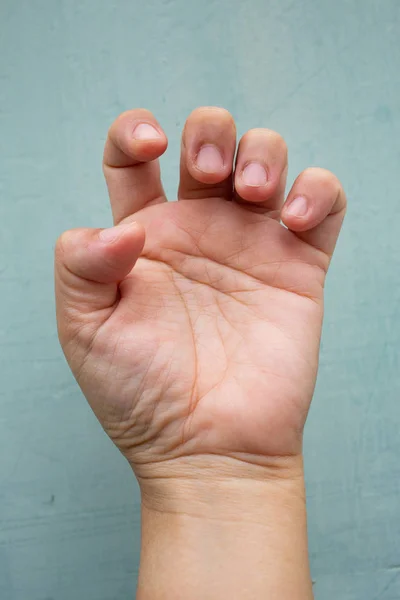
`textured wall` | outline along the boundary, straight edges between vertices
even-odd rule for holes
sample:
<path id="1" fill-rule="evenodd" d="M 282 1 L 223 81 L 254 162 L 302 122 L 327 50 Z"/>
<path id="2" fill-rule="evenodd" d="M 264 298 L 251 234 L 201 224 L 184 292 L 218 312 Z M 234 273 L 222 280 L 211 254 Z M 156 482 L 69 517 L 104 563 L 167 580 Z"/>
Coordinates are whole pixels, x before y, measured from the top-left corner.
<path id="1" fill-rule="evenodd" d="M 163 162 L 165 186 L 172 197 L 175 193 L 180 131 L 187 114 L 200 103 L 226 106 L 236 117 L 240 134 L 254 125 L 278 129 L 286 138 L 291 152 L 291 178 L 309 164 L 331 167 L 344 182 L 351 205 L 327 286 L 326 315 L 319 382 L 306 433 L 306 447 L 312 568 L 317 600 L 398 600 L 400 596 L 400 318 L 400 204 L 398 178 L 400 155 L 400 4 L 398 0 L 206 0 L 1 0 L 0 7 L 0 598 L 4 600 L 129 600 L 133 595 L 139 548 L 139 499 L 135 481 L 87 407 L 61 355 L 56 338 L 52 284 L 52 248 L 61 230 L 79 225 L 106 226 L 111 220 L 100 167 L 103 141 L 110 122 L 124 109 L 143 105 L 153 110 L 170 136 L 170 148 Z"/>

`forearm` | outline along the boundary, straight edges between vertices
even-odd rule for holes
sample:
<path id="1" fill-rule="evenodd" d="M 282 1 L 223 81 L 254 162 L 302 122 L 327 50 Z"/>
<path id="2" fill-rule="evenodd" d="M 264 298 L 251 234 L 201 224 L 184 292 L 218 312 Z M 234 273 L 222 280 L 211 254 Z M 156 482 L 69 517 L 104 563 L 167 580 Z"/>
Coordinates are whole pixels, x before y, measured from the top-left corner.
<path id="1" fill-rule="evenodd" d="M 144 600 L 262 600 L 312 600 L 313 596 L 308 561 L 305 496 L 302 466 L 293 475 L 268 479 L 220 477 L 214 482 L 179 479 L 166 481 L 164 488 L 170 490 L 167 494 L 159 487 L 156 494 L 144 492 L 142 510 L 142 551 L 137 600 Z"/>

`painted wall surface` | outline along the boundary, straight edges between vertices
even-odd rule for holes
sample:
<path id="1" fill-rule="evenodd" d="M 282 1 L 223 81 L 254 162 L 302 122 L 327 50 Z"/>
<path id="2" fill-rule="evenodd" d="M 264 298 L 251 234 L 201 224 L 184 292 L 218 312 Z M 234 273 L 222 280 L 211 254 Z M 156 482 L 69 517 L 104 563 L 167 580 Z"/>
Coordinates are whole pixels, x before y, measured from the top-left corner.
<path id="1" fill-rule="evenodd" d="M 113 119 L 126 108 L 144 106 L 152 109 L 168 133 L 171 145 L 163 162 L 165 187 L 172 198 L 176 191 L 180 133 L 186 117 L 196 105 L 215 104 L 228 108 L 237 120 L 239 134 L 254 126 L 266 126 L 282 132 L 290 148 L 290 180 L 308 164 L 330 167 L 343 181 L 349 197 L 349 213 L 329 276 L 320 375 L 305 438 L 312 570 L 317 600 L 400 600 L 400 199 L 398 179 L 400 160 L 400 1 L 394 0 L 204 0 L 197 2 L 182 0 L 0 0 L 0 599 L 5 600 L 126 600 L 133 598 L 139 551 L 139 499 L 137 487 L 126 464 L 103 433 L 71 376 L 58 346 L 55 327 L 52 270 L 54 240 L 62 230 L 77 226 L 107 226 L 111 219 L 100 166 L 105 133 Z"/>

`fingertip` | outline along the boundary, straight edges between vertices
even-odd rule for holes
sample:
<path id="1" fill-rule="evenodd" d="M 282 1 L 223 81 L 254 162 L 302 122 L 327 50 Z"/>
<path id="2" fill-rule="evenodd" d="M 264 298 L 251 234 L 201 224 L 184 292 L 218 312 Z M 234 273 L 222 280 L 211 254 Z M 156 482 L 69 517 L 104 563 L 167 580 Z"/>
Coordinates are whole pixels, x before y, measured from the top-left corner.
<path id="1" fill-rule="evenodd" d="M 150 123 L 142 121 L 134 125 L 133 130 L 127 142 L 129 146 L 128 151 L 132 157 L 141 162 L 148 162 L 158 158 L 167 150 L 168 142 L 166 135 L 160 127 L 154 123 Z"/>
<path id="2" fill-rule="evenodd" d="M 236 141 L 236 129 L 233 117 L 227 110 L 217 107 L 201 107 L 194 110 L 189 116 L 185 124 L 182 136 L 181 159 L 181 174 L 180 197 L 191 197 L 193 190 L 201 189 L 205 186 L 214 186 L 227 181 L 232 172 Z"/>
<path id="3" fill-rule="evenodd" d="M 134 126 L 132 133 L 132 138 L 137 141 L 160 141 L 163 137 L 163 132 L 156 128 L 153 124 L 145 122 L 140 122 Z"/>
<path id="4" fill-rule="evenodd" d="M 312 204 L 308 198 L 303 194 L 299 194 L 287 201 L 283 207 L 281 215 L 281 218 L 284 224 L 290 229 L 296 231 L 304 231 L 313 226 L 312 211 Z"/>
<path id="5" fill-rule="evenodd" d="M 119 224 L 111 228 L 103 229 L 97 232 L 97 239 L 100 243 L 94 244 L 93 251 L 94 262 L 96 265 L 96 279 L 106 282 L 111 281 L 119 281 L 129 273 L 134 266 L 143 249 L 145 241 L 145 231 L 143 226 L 136 222 L 132 222 Z"/>
<path id="6" fill-rule="evenodd" d="M 104 165 L 108 167 L 119 167 L 132 166 L 138 163 L 151 161 L 160 157 L 165 151 L 168 145 L 168 140 L 163 130 L 151 112 L 145 109 L 135 109 L 121 114 L 110 127 L 104 153 Z"/>
<path id="7" fill-rule="evenodd" d="M 311 167 L 302 172 L 296 180 L 288 197 L 282 209 L 281 218 L 285 225 L 291 229 L 298 232 L 306 231 L 315 227 L 321 223 L 330 215 L 336 214 L 346 208 L 346 198 L 341 184 L 338 178 L 332 173 L 325 169 L 315 167 Z"/>
<path id="8" fill-rule="evenodd" d="M 160 129 L 156 130 L 154 126 L 147 123 L 141 122 L 135 126 L 133 132 L 127 129 L 124 133 L 124 137 L 120 144 L 121 149 L 129 159 L 129 166 L 138 163 L 145 163 L 158 159 L 166 150 L 168 145 L 168 141 L 164 132 Z"/>
<path id="9" fill-rule="evenodd" d="M 245 165 L 241 170 L 236 169 L 235 176 L 235 191 L 240 198 L 248 202 L 261 203 L 266 201 L 270 196 L 274 194 L 277 187 L 277 182 L 270 179 L 266 166 L 258 162 L 252 161 Z"/>
<path id="10" fill-rule="evenodd" d="M 269 211 L 275 211 L 280 209 L 283 199 L 286 182 L 288 155 L 286 143 L 280 135 L 272 130 L 256 128 L 248 131 L 244 134 L 240 141 L 237 156 L 235 174 L 235 188 L 236 194 L 241 201 L 255 203 Z"/>
<path id="11" fill-rule="evenodd" d="M 132 222 L 120 224 L 113 227 L 100 230 L 97 234 L 97 237 L 100 242 L 100 252 L 106 252 L 107 260 L 111 263 L 115 261 L 121 269 L 125 264 L 133 266 L 143 249 L 145 241 L 145 229 L 140 223 Z"/>
<path id="12" fill-rule="evenodd" d="M 198 151 L 194 157 L 187 156 L 187 170 L 197 182 L 209 185 L 219 183 L 225 180 L 232 172 L 232 157 L 228 161 L 222 152 L 215 144 L 204 144 Z"/>
<path id="13" fill-rule="evenodd" d="M 295 181 L 284 206 L 281 212 L 281 221 L 304 241 L 329 256 L 333 253 L 341 228 L 346 209 L 346 195 L 338 178 L 332 173 L 327 170 L 313 167 L 302 172 Z"/>

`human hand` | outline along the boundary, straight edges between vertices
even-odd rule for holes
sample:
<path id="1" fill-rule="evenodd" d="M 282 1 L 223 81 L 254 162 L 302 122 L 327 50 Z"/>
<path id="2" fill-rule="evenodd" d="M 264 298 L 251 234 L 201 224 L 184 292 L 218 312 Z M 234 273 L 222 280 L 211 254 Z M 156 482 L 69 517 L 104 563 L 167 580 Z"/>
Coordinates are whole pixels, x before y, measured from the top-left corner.
<path id="1" fill-rule="evenodd" d="M 225 110 L 204 107 L 191 113 L 183 133 L 178 202 L 167 203 L 160 180 L 158 157 L 167 149 L 167 138 L 150 112 L 140 109 L 122 114 L 111 127 L 104 154 L 104 168 L 116 227 L 109 230 L 78 229 L 63 233 L 56 246 L 56 289 L 59 336 L 65 355 L 81 388 L 106 432 L 128 459 L 140 480 L 168 477 L 171 473 L 202 472 L 213 458 L 213 467 L 253 469 L 260 466 L 274 469 L 276 462 L 301 455 L 302 432 L 315 385 L 323 309 L 323 285 L 345 211 L 345 196 L 337 178 L 323 169 L 308 169 L 298 177 L 283 205 L 287 170 L 287 149 L 280 135 L 265 129 L 250 130 L 240 141 L 234 172 L 232 168 L 236 145 L 234 120 Z"/>

